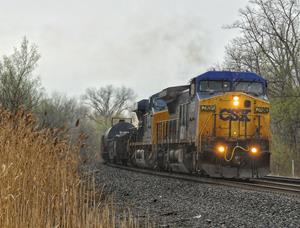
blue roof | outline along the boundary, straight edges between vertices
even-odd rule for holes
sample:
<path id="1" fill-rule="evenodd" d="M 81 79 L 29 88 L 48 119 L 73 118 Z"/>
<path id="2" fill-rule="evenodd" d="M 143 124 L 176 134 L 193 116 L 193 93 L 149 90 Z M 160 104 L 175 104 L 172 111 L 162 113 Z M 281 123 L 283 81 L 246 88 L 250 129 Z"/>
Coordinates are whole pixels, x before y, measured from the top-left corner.
<path id="1" fill-rule="evenodd" d="M 207 80 L 221 80 L 234 82 L 237 81 L 242 81 L 259 82 L 264 83 L 262 84 L 266 85 L 266 80 L 260 76 L 255 73 L 249 72 L 240 72 L 222 71 L 209 71 L 207 72 L 196 77 L 195 76 L 196 82 Z"/>

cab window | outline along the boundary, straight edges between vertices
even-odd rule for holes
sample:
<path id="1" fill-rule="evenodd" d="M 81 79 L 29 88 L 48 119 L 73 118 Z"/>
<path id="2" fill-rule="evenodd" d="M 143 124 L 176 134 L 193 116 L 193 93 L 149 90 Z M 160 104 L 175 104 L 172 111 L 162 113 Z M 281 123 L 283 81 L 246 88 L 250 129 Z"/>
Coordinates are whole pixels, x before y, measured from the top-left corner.
<path id="1" fill-rule="evenodd" d="M 264 94 L 263 84 L 258 82 L 235 82 L 233 87 L 234 91 L 239 91 L 252 94 L 256 96 L 259 96 Z"/>
<path id="2" fill-rule="evenodd" d="M 230 82 L 228 81 L 202 81 L 200 82 L 199 91 L 202 92 L 223 92 L 230 91 Z"/>
<path id="3" fill-rule="evenodd" d="M 154 99 L 153 106 L 154 112 L 158 112 L 160 111 L 167 110 L 167 104 L 164 100 L 157 98 L 158 99 Z"/>

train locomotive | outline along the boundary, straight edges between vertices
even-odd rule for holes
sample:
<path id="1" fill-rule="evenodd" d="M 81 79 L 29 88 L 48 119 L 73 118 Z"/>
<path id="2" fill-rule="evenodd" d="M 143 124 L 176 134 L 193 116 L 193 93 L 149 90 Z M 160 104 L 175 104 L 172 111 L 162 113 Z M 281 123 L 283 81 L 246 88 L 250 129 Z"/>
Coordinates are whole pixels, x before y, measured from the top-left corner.
<path id="1" fill-rule="evenodd" d="M 265 176 L 269 173 L 270 165 L 270 130 L 270 104 L 267 97 L 267 81 L 256 73 L 246 72 L 210 71 L 191 79 L 188 85 L 169 87 L 153 95 L 149 99 L 145 99 L 138 102 L 135 112 L 139 122 L 136 128 L 130 123 L 120 122 L 108 130 L 102 141 L 102 156 L 105 161 L 118 163 L 145 168 L 196 174 L 213 177 L 234 178 L 257 178 Z"/>

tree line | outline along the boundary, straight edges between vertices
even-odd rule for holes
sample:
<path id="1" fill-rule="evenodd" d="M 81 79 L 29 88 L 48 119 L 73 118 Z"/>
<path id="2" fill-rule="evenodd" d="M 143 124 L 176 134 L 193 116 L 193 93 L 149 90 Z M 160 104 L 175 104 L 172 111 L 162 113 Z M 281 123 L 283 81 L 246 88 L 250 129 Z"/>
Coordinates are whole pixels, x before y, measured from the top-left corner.
<path id="1" fill-rule="evenodd" d="M 300 53 L 300 9 L 299 2 L 294 0 L 249 0 L 248 6 L 240 10 L 239 19 L 231 25 L 225 26 L 225 29 L 238 29 L 239 35 L 226 46 L 224 61 L 212 68 L 221 70 L 240 71 L 249 71 L 258 73 L 267 79 L 268 83 L 269 98 L 271 102 L 272 162 L 274 172 L 290 174 L 290 160 L 296 160 L 296 167 L 300 167 Z M 34 113 L 37 118 L 38 126 L 42 128 L 60 128 L 64 132 L 71 132 L 74 138 L 83 133 L 89 136 L 88 143 L 95 149 L 99 143 L 100 135 L 109 127 L 111 116 L 121 116 L 132 107 L 135 96 L 133 89 L 125 87 L 115 87 L 111 85 L 95 88 L 88 88 L 84 94 L 79 98 L 68 97 L 59 93 L 55 93 L 50 96 L 43 90 L 40 79 L 34 75 L 34 71 L 41 57 L 36 46 L 31 44 L 24 38 L 19 48 L 15 48 L 13 54 L 9 56 L 4 55 L 0 63 L 0 105 L 15 114 L 21 108 Z"/>
<path id="2" fill-rule="evenodd" d="M 51 95 L 46 93 L 41 84 L 41 79 L 34 74 L 39 60 L 41 56 L 35 44 L 31 44 L 25 37 L 18 48 L 14 48 L 12 55 L 4 55 L 0 61 L 0 104 L 2 108 L 10 111 L 15 116 L 20 110 L 33 113 L 36 119 L 36 124 L 38 128 L 59 129 L 61 137 L 68 137 L 70 143 L 75 144 L 79 137 L 85 137 L 86 145 L 84 152 L 94 154 L 99 152 L 101 134 L 109 127 L 111 116 L 123 116 L 126 111 L 132 108 L 135 97 L 133 90 L 124 86 L 120 87 L 115 87 L 111 85 L 105 86 L 100 86 L 97 88 L 88 88 L 84 94 L 78 98 L 72 97 L 62 94 L 56 92 Z"/>

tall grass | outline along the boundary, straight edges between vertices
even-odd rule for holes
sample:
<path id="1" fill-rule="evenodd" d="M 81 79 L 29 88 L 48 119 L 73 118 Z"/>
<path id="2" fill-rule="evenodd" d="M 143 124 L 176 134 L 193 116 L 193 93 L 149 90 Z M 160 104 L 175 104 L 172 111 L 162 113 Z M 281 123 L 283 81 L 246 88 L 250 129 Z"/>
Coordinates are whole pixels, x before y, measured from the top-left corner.
<path id="1" fill-rule="evenodd" d="M 290 145 L 288 145 L 280 140 L 276 135 L 273 135 L 272 139 L 271 156 L 271 170 L 273 175 L 290 176 L 292 176 L 293 173 L 292 168 L 292 160 L 294 160 L 294 174 L 296 177 L 300 177 L 300 158 L 299 153 L 296 148 L 294 148 Z"/>
<path id="2" fill-rule="evenodd" d="M 134 227 L 138 226 L 138 222 L 131 217 L 126 218 L 121 221 L 117 220 L 113 204 L 103 202 L 93 183 L 92 178 L 86 181 L 79 177 L 78 170 L 78 152 L 79 148 L 71 148 L 67 140 L 60 139 L 58 136 L 59 131 L 50 129 L 40 130 L 36 130 L 33 117 L 21 111 L 15 116 L 4 110 L 0 110 L 0 227 L 116 227 Z"/>

